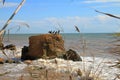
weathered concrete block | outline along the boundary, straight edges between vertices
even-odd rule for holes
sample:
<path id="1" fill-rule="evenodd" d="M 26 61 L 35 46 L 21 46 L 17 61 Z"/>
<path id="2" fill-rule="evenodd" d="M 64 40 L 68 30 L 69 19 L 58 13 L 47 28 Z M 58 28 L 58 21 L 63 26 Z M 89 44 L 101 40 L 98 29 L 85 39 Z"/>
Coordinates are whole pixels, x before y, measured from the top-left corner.
<path id="1" fill-rule="evenodd" d="M 53 58 L 63 56 L 64 52 L 65 54 L 64 42 L 61 35 L 57 34 L 40 34 L 42 35 L 38 35 L 29 37 L 29 43 L 28 52 L 24 53 L 22 53 L 23 56 L 24 54 L 24 60 L 25 58 L 26 57 L 31 59 L 44 58 L 48 58 L 46 57 Z M 24 52 L 24 50 L 22 51 Z"/>

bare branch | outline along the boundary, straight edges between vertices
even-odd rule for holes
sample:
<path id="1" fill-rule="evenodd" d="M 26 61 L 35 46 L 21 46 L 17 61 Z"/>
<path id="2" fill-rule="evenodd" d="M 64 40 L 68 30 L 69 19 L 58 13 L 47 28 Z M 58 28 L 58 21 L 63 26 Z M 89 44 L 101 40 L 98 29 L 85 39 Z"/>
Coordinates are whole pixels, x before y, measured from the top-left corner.
<path id="1" fill-rule="evenodd" d="M 22 6 L 24 4 L 25 0 L 23 0 L 18 6 L 17 8 L 8 20 L 1 30 L 4 30 L 6 28 L 13 18 L 15 16 Z M 6 0 L 2 1 L 4 2 Z"/>
<path id="2" fill-rule="evenodd" d="M 114 18 L 120 19 L 120 17 L 107 13 L 101 12 L 97 10 L 95 10 L 96 12 L 101 13 Z"/>
<path id="3" fill-rule="evenodd" d="M 3 6 L 6 0 L 0 0 L 0 3 L 3 3 Z"/>

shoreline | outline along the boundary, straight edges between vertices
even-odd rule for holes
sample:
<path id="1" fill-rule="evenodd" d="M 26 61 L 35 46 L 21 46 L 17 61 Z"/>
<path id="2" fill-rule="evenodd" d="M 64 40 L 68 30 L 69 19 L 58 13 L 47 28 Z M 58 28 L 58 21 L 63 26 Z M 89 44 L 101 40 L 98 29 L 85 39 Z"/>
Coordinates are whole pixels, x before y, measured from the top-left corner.
<path id="1" fill-rule="evenodd" d="M 29 67 L 28 66 L 26 63 L 22 62 L 18 64 L 14 63 L 11 64 L 7 63 L 6 63 L 2 65 L 0 65 L 0 72 L 3 72 L 1 73 L 0 74 L 7 72 L 11 72 L 5 75 L 4 76 L 4 77 L 9 77 L 12 79 L 7 79 L 10 80 L 14 80 L 13 78 L 16 77 L 17 79 L 21 77 L 21 75 L 24 75 L 25 78 L 30 76 L 27 70 L 25 70 L 25 71 L 24 73 L 24 69 L 31 67 L 29 68 L 34 68 L 35 66 L 39 67 L 37 68 L 44 67 L 49 70 L 53 69 L 54 70 L 61 73 L 61 72 L 65 73 L 69 71 L 71 75 L 75 74 L 74 75 L 78 74 L 75 72 L 79 69 L 81 69 L 84 74 L 84 70 L 83 69 L 85 65 L 87 71 L 88 70 L 92 67 L 92 71 L 93 73 L 97 70 L 98 73 L 98 75 L 101 70 L 103 71 L 100 74 L 100 78 L 104 78 L 101 80 L 112 80 L 117 76 L 114 74 L 120 73 L 120 72 L 119 68 L 114 67 L 110 67 L 110 66 L 115 65 L 116 61 L 117 63 L 117 57 L 119 57 L 112 54 L 107 54 L 102 57 L 86 57 L 88 56 L 83 57 L 81 56 L 83 60 L 82 62 L 79 61 L 75 62 L 70 60 L 65 60 L 57 58 L 48 60 L 43 59 L 33 60 L 29 66 Z M 57 61 L 57 64 L 54 62 Z M 19 47 L 19 51 L 21 50 Z M 3 76 L 1 76 L 0 77 L 4 78 L 3 77 Z M 79 77 L 75 77 L 76 79 Z M 84 65 L 83 63 L 84 61 Z M 96 69 L 98 68 L 98 70 Z M 38 69 L 37 71 L 39 71 Z"/>

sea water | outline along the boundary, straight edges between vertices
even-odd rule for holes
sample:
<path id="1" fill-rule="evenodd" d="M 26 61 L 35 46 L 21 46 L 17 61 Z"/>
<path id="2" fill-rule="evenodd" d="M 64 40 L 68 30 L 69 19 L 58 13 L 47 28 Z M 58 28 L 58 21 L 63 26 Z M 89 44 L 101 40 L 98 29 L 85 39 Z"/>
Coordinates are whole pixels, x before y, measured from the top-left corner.
<path id="1" fill-rule="evenodd" d="M 94 54 L 101 53 L 105 53 L 105 49 L 109 48 L 112 44 L 112 40 L 113 41 L 115 40 L 115 36 L 114 38 L 113 34 L 107 33 L 83 33 L 85 34 L 79 33 L 64 33 L 60 34 L 62 35 L 64 41 L 64 45 L 66 50 L 72 49 L 76 51 L 81 54 L 84 49 L 86 52 L 87 53 L 96 53 Z M 28 46 L 29 44 L 29 37 L 35 35 L 39 35 L 37 34 L 11 34 L 9 35 L 5 35 L 4 40 L 5 45 L 11 44 L 15 44 L 17 46 L 22 48 L 24 46 Z"/>

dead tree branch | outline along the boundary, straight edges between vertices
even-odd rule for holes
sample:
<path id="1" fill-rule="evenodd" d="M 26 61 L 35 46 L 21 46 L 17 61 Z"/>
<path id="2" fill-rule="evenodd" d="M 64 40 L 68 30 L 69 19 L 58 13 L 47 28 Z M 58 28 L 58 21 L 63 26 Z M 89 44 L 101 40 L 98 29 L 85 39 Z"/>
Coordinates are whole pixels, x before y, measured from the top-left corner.
<path id="1" fill-rule="evenodd" d="M 118 19 L 120 19 L 120 17 L 116 16 L 112 14 L 106 13 L 96 10 L 95 9 L 96 12 L 107 15 L 108 16 Z"/>

